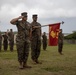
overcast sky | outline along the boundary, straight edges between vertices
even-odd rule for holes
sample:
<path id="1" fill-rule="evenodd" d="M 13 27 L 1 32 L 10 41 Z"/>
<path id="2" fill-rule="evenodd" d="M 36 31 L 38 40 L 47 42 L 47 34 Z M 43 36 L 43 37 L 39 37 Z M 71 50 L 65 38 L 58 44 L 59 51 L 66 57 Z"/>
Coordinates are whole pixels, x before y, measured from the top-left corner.
<path id="1" fill-rule="evenodd" d="M 38 22 L 42 24 L 40 25 L 44 25 L 63 21 L 66 22 L 62 25 L 61 26 L 60 28 L 62 28 L 64 33 L 71 33 L 72 31 L 76 31 L 76 0 L 0 0 L 0 30 L 3 31 L 7 31 L 7 29 L 11 29 L 12 27 L 13 31 L 17 31 L 17 30 L 16 26 L 14 26 L 10 24 L 10 20 L 19 16 L 21 16 L 19 15 L 23 12 L 28 12 L 28 21 L 31 22 L 32 22 L 32 14 L 38 14 Z M 43 27 L 42 30 L 43 33 L 45 31 L 48 32 L 48 27 Z"/>

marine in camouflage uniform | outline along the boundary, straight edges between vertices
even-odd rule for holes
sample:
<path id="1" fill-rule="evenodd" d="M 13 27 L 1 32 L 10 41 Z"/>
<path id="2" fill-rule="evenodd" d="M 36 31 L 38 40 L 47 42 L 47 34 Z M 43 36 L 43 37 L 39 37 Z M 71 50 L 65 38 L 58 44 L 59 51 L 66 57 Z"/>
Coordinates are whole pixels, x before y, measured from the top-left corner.
<path id="1" fill-rule="evenodd" d="M 2 36 L 0 31 L 0 51 L 1 53 L 2 45 Z"/>
<path id="2" fill-rule="evenodd" d="M 4 51 L 7 51 L 8 47 L 8 36 L 6 31 L 3 36 L 3 43 Z"/>
<path id="3" fill-rule="evenodd" d="M 62 52 L 63 44 L 63 39 L 64 37 L 62 33 L 62 29 L 60 29 L 58 37 L 58 51 L 62 56 Z"/>
<path id="4" fill-rule="evenodd" d="M 18 56 L 18 60 L 20 64 L 20 69 L 26 68 L 30 68 L 32 67 L 27 65 L 27 61 L 29 53 L 30 39 L 29 41 L 30 37 L 30 31 L 31 29 L 30 24 L 31 23 L 27 22 L 27 12 L 23 12 L 22 14 L 21 12 L 21 16 L 17 18 L 13 19 L 9 22 L 12 22 L 10 23 L 16 25 L 18 30 L 17 39 L 16 40 L 17 50 Z M 18 20 L 21 19 L 23 20 Z"/>
<path id="5" fill-rule="evenodd" d="M 42 36 L 43 40 L 42 38 L 43 48 L 43 50 L 46 50 L 47 46 L 47 37 L 45 31 Z"/>
<path id="6" fill-rule="evenodd" d="M 32 19 L 33 17 L 33 22 L 31 24 L 32 28 L 32 32 L 31 45 L 31 56 L 32 60 L 36 63 L 40 63 L 38 60 L 40 54 L 41 46 L 41 26 L 40 28 L 41 24 L 37 22 L 37 15 L 36 14 L 34 15 L 33 15 Z"/>
<path id="7" fill-rule="evenodd" d="M 10 49 L 10 51 L 13 51 L 14 43 L 14 34 L 11 28 L 9 33 L 8 31 L 8 37 Z"/>

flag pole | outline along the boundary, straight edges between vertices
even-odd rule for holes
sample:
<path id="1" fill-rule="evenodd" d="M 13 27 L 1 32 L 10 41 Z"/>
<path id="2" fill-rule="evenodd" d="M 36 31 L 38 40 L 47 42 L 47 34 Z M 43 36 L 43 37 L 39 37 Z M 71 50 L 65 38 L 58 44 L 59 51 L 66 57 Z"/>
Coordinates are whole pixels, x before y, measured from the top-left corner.
<path id="1" fill-rule="evenodd" d="M 54 24 L 49 24 L 41 26 L 35 26 L 32 28 L 38 28 L 47 26 L 52 25 L 57 23 L 52 23 Z M 58 23 L 63 24 L 64 24 L 64 21 Z"/>
<path id="2" fill-rule="evenodd" d="M 49 24 L 47 25 L 39 26 L 42 27 L 43 27 L 47 26 L 52 25 L 53 24 Z M 63 24 L 64 24 L 64 21 L 58 23 Z M 52 23 L 55 24 L 57 23 Z"/>

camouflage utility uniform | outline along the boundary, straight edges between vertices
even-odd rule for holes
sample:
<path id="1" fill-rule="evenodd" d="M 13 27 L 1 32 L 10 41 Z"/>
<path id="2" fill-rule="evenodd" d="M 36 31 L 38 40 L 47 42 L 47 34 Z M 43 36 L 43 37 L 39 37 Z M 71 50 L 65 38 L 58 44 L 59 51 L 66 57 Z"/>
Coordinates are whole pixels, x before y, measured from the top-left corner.
<path id="1" fill-rule="evenodd" d="M 16 24 L 18 31 L 17 37 L 16 40 L 17 50 L 18 54 L 18 58 L 19 62 L 25 62 L 26 64 L 28 56 L 29 52 L 29 48 L 30 42 L 29 37 L 30 25 L 27 21 L 23 22 L 21 21 L 17 21 Z"/>
<path id="2" fill-rule="evenodd" d="M 32 67 L 27 65 L 27 61 L 29 53 L 29 50 L 30 46 L 29 48 L 30 44 L 30 35 L 31 29 L 30 24 L 31 23 L 27 22 L 27 12 L 24 12 L 20 14 L 22 15 L 17 18 L 12 19 L 10 22 L 11 24 L 16 25 L 18 32 L 17 36 L 16 37 L 16 42 L 18 57 L 18 59 L 20 66 L 19 68 L 21 69 L 26 68 L 30 68 Z"/>
<path id="3" fill-rule="evenodd" d="M 58 36 L 58 51 L 61 55 L 62 54 L 63 42 L 63 38 L 62 29 Z"/>
<path id="4" fill-rule="evenodd" d="M 43 50 L 46 50 L 47 44 L 47 36 L 45 35 L 42 36 L 43 40 L 42 39 L 43 46 Z"/>
<path id="5" fill-rule="evenodd" d="M 7 51 L 8 47 L 8 37 L 5 33 L 3 36 L 3 41 L 4 51 Z"/>
<path id="6" fill-rule="evenodd" d="M 41 44 L 41 28 L 35 28 L 35 29 L 32 27 L 37 26 L 41 26 L 41 24 L 37 22 L 33 22 L 31 23 L 32 29 L 32 35 L 31 48 L 32 52 L 31 50 L 31 56 L 32 60 L 37 61 L 40 54 Z"/>
<path id="7" fill-rule="evenodd" d="M 9 32 L 8 35 L 9 43 L 10 47 L 10 51 L 13 51 L 14 41 L 14 33 L 13 32 Z"/>

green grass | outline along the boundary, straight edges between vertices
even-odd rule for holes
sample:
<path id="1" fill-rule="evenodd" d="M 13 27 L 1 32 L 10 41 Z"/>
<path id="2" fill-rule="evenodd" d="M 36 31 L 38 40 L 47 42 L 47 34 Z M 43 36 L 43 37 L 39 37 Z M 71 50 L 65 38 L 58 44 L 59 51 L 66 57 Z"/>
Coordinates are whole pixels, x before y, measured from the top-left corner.
<path id="1" fill-rule="evenodd" d="M 0 75 L 76 75 L 76 44 L 66 44 L 68 43 L 64 44 L 63 51 L 64 55 L 61 55 L 58 53 L 57 46 L 49 46 L 47 47 L 47 51 L 45 51 L 41 50 L 41 53 L 39 59 L 42 63 L 43 64 L 33 64 L 32 60 L 31 59 L 30 53 L 29 52 L 28 65 L 30 65 L 33 67 L 30 69 L 25 69 L 21 70 L 17 67 L 19 66 L 17 59 L 17 53 L 16 48 L 14 48 L 14 52 L 10 52 L 8 48 L 8 51 L 6 52 L 3 51 L 3 49 L 1 53 L 0 51 Z"/>

